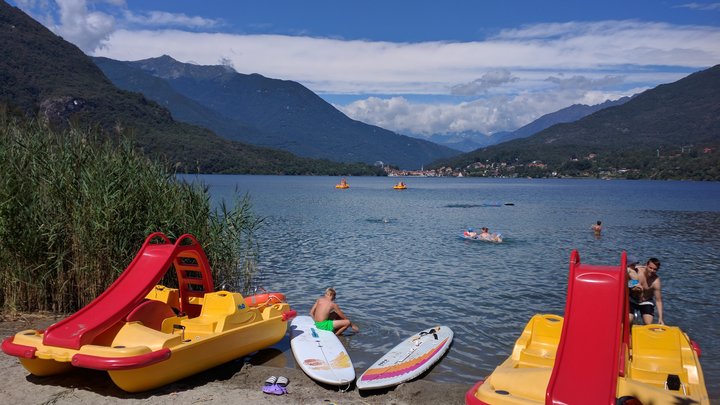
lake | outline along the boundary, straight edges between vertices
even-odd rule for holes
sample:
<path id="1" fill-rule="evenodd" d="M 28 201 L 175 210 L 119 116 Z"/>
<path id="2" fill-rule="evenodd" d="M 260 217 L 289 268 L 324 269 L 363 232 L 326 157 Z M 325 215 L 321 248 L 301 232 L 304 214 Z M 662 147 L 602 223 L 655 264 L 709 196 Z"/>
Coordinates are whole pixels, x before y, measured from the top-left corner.
<path id="1" fill-rule="evenodd" d="M 261 275 L 255 280 L 261 287 L 286 293 L 292 307 L 305 315 L 327 286 L 337 289 L 337 303 L 361 329 L 360 333 L 342 338 L 358 371 L 362 372 L 385 352 L 410 335 L 430 326 L 447 325 L 455 331 L 455 340 L 447 356 L 424 378 L 436 381 L 471 384 L 484 377 L 508 356 L 523 327 L 534 313 L 564 314 L 570 251 L 577 249 L 584 264 L 619 265 L 623 249 L 645 262 L 650 256 L 661 259 L 665 323 L 680 326 L 703 350 L 701 362 L 711 399 L 720 398 L 720 290 L 718 280 L 720 265 L 720 183 L 713 182 L 493 179 L 463 178 L 403 178 L 409 189 L 392 190 L 397 178 L 348 177 L 349 190 L 334 189 L 338 177 L 203 175 L 183 178 L 208 185 L 213 200 L 231 202 L 236 194 L 249 193 L 255 214 L 266 219 L 258 233 Z M 502 245 L 460 239 L 464 228 L 485 226 L 505 237 Z M 276 346 L 289 367 L 294 366 L 287 341 Z M 598 219 L 603 222 L 602 237 L 596 238 L 590 228 Z"/>

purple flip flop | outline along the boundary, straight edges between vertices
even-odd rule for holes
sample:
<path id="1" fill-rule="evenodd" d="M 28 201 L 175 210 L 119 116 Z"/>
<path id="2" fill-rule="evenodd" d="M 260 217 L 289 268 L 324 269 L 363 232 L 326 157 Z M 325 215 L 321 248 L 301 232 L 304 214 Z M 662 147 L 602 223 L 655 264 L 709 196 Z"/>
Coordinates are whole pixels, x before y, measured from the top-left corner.
<path id="1" fill-rule="evenodd" d="M 287 391 L 285 387 L 288 383 L 288 379 L 285 377 L 279 377 L 271 376 L 266 380 L 262 389 L 262 392 L 267 394 L 274 395 L 280 395 L 287 394 Z"/>

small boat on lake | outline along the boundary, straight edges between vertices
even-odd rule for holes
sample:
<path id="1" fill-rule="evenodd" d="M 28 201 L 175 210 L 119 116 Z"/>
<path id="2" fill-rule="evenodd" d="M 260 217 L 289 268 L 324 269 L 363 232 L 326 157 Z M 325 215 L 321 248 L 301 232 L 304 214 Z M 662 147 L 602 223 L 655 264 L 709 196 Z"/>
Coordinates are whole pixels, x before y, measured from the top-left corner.
<path id="1" fill-rule="evenodd" d="M 2 342 L 2 350 L 7 354 L 19 357 L 21 364 L 34 376 L 48 376 L 71 371 L 76 367 L 107 371 L 115 384 L 126 392 L 139 392 L 159 387 L 270 346 L 281 340 L 287 331 L 288 321 L 296 315 L 280 293 L 265 293 L 244 298 L 237 292 L 215 291 L 209 266 L 205 253 L 192 235 L 182 235 L 173 245 L 163 233 L 154 233 L 148 237 L 139 252 L 127 268 L 107 290 L 79 311 L 43 330 L 24 330 Z M 170 267 L 175 269 L 179 288 L 169 288 L 158 284 Z"/>
<path id="2" fill-rule="evenodd" d="M 487 379 L 479 382 L 466 393 L 465 404 L 534 404 L 556 403 L 577 404 L 592 403 L 615 404 L 710 404 L 699 359 L 700 349 L 679 327 L 660 325 L 629 325 L 626 262 L 626 253 L 622 254 L 620 266 L 598 266 L 581 264 L 577 251 L 572 251 L 567 298 L 564 318 L 556 315 L 537 314 L 530 319 L 516 342 L 510 357 L 497 367 Z"/>
<path id="3" fill-rule="evenodd" d="M 350 187 L 345 178 L 343 178 L 340 182 L 340 183 L 335 185 L 335 188 L 340 189 L 346 189 Z"/>
<path id="4" fill-rule="evenodd" d="M 403 190 L 407 189 L 407 187 L 405 183 L 401 181 L 400 182 L 394 185 L 393 188 L 394 189 L 399 190 Z"/>

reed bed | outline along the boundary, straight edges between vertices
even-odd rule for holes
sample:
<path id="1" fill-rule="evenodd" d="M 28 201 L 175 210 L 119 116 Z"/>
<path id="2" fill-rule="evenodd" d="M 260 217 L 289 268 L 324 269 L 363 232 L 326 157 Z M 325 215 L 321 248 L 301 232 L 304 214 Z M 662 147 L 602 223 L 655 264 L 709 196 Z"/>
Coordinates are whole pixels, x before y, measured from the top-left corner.
<path id="1" fill-rule="evenodd" d="M 128 139 L 111 139 L 93 130 L 70 129 L 58 134 L 40 123 L 19 123 L 3 118 L 0 122 L 0 252 L 0 302 L 3 314 L 32 311 L 72 312 L 84 306 L 107 288 L 128 265 L 148 235 L 159 230 L 173 239 L 185 233 L 193 233 L 206 251 L 216 284 L 246 292 L 256 270 L 257 247 L 253 236 L 263 220 L 253 217 L 248 197 L 237 195 L 236 201 L 213 208 L 207 188 L 178 181 L 168 164 L 151 161 L 134 148 Z"/>

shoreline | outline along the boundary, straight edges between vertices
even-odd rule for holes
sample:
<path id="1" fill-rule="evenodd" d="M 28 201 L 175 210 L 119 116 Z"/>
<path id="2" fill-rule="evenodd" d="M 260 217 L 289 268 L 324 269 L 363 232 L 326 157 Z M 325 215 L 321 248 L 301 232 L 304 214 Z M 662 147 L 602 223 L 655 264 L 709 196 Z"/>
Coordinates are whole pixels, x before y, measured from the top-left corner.
<path id="1" fill-rule="evenodd" d="M 464 394 L 471 387 L 466 385 L 442 383 L 417 379 L 389 389 L 372 391 L 359 391 L 354 385 L 348 392 L 341 392 L 335 387 L 323 385 L 312 380 L 299 369 L 273 366 L 273 357 L 261 352 L 254 355 L 238 359 L 153 390 L 140 393 L 127 393 L 116 387 L 106 372 L 86 369 L 77 369 L 70 373 L 47 377 L 36 377 L 27 372 L 16 357 L 2 354 L 0 364 L 4 377 L 0 383 L 0 392 L 7 403 L 56 404 L 82 404 L 145 403 L 150 402 L 160 404 L 230 402 L 260 404 L 435 404 L 464 404 Z M 23 314 L 11 319 L 0 318 L 0 333 L 4 339 L 22 330 L 44 328 L 63 317 L 47 314 Z M 261 389 L 265 380 L 272 375 L 283 375 L 289 379 L 288 395 L 275 396 L 262 393 Z"/>

